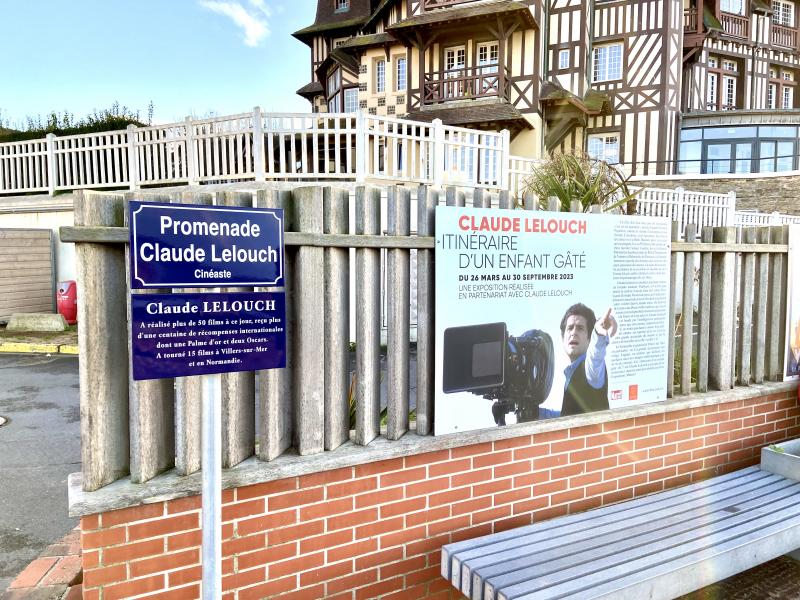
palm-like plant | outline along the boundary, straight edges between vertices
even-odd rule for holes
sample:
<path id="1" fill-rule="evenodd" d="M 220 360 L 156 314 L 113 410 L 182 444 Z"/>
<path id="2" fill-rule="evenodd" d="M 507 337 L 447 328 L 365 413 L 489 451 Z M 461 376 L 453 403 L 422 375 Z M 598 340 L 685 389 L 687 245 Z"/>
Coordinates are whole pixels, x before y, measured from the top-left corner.
<path id="1" fill-rule="evenodd" d="M 609 211 L 620 207 L 633 200 L 638 192 L 630 190 L 628 184 L 629 179 L 616 167 L 604 161 L 593 159 L 583 154 L 555 154 L 545 162 L 535 167 L 532 172 L 524 181 L 524 191 L 534 193 L 539 199 L 541 208 L 546 208 L 547 199 L 554 196 L 559 199 L 562 211 L 569 211 L 572 201 L 578 200 L 585 211 L 589 211 L 591 206 L 599 205 L 603 211 Z"/>

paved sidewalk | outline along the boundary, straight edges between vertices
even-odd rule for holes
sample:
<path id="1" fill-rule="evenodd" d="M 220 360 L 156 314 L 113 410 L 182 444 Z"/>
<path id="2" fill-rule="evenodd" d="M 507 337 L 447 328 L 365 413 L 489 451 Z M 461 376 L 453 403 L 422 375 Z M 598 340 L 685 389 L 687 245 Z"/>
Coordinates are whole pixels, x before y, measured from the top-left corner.
<path id="1" fill-rule="evenodd" d="M 76 326 L 70 326 L 66 332 L 9 332 L 4 326 L 0 326 L 0 353 L 45 354 L 78 354 L 77 330 Z"/>
<path id="2" fill-rule="evenodd" d="M 39 557 L 34 560 L 12 581 L 2 600 L 58 600 L 62 599 L 77 600 L 82 597 L 80 584 L 82 580 L 80 531 L 78 526 L 60 541 L 48 547 Z"/>

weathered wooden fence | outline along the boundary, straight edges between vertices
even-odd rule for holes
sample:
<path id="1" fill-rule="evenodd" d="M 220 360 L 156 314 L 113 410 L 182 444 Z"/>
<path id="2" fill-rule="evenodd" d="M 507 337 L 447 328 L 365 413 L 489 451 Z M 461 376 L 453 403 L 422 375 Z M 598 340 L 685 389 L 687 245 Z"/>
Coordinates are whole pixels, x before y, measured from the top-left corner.
<path id="1" fill-rule="evenodd" d="M 434 320 L 434 209 L 437 204 L 466 205 L 467 195 L 452 188 L 441 191 L 422 184 L 414 189 L 393 186 L 383 190 L 371 187 L 356 187 L 354 208 L 347 190 L 321 186 L 284 190 L 266 188 L 251 192 L 136 194 L 136 199 L 285 208 L 286 216 L 287 369 L 252 373 L 234 373 L 223 375 L 223 467 L 230 468 L 253 456 L 267 462 L 289 451 L 304 455 L 333 451 L 346 442 L 365 446 L 381 436 L 392 442 L 412 430 L 419 436 L 431 435 L 433 416 Z M 61 228 L 62 240 L 78 244 L 80 383 L 83 486 L 89 492 L 130 474 L 132 483 L 142 483 L 169 469 L 185 475 L 200 470 L 200 398 L 198 377 L 136 382 L 129 378 L 129 335 L 125 203 L 134 193 L 81 192 L 75 200 L 75 227 Z M 669 357 L 669 396 L 780 379 L 785 317 L 787 233 L 784 227 L 761 228 L 705 227 L 698 237 L 694 225 L 685 226 L 686 241 L 679 241 L 679 223 L 673 222 L 671 320 L 676 336 Z M 471 205 L 513 207 L 509 193 L 492 194 L 477 188 L 471 195 Z M 417 306 L 416 382 L 409 382 L 410 361 L 409 314 L 411 302 Z M 384 369 L 380 346 L 382 284 L 387 295 L 388 343 Z M 350 374 L 349 318 L 355 318 L 355 373 Z M 409 388 L 416 385 L 416 419 L 409 422 Z M 416 295 L 410 295 L 410 262 L 416 260 Z M 385 385 L 386 427 L 381 426 L 381 384 Z M 522 203 L 527 210 L 536 209 L 536 199 L 527 195 Z M 381 254 L 385 253 L 386 277 L 381 274 Z M 416 223 L 411 223 L 412 203 L 416 206 Z M 351 402 L 356 422 L 350 430 Z M 347 282 L 355 278 L 354 296 Z"/>

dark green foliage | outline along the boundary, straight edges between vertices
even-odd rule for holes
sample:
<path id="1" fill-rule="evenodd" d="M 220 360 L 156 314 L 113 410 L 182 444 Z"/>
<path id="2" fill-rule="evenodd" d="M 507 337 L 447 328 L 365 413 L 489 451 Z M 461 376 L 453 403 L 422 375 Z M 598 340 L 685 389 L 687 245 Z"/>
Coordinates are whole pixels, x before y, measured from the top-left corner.
<path id="1" fill-rule="evenodd" d="M 145 126 L 152 123 L 153 109 L 153 102 L 149 104 L 147 114 L 147 123 L 143 122 L 138 110 L 133 110 L 114 101 L 110 108 L 99 110 L 95 109 L 91 114 L 81 119 L 76 119 L 75 115 L 66 110 L 61 113 L 54 111 L 45 116 L 28 117 L 22 130 L 10 130 L 8 120 L 4 121 L 0 117 L 0 142 L 9 142 L 41 139 L 50 133 L 60 136 L 73 135 L 100 132 L 124 130 L 128 125 Z"/>
<path id="2" fill-rule="evenodd" d="M 584 211 L 589 211 L 592 205 L 601 205 L 603 212 L 621 207 L 636 196 L 636 192 L 631 192 L 628 186 L 628 178 L 615 166 L 602 161 L 593 159 L 581 154 L 555 154 L 542 164 L 535 167 L 524 183 L 526 191 L 533 192 L 539 199 L 542 210 L 547 208 L 547 199 L 553 195 L 559 199 L 562 211 L 569 211 L 571 201 L 575 200 L 580 201 Z"/>

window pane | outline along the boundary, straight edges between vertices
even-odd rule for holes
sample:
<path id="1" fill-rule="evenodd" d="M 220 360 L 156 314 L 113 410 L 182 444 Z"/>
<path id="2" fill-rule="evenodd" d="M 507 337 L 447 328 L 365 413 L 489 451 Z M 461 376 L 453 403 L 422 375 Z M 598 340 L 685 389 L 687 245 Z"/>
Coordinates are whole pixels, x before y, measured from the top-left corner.
<path id="1" fill-rule="evenodd" d="M 707 173 L 730 173 L 730 166 L 731 144 L 709 144 L 707 148 Z"/>
<path id="2" fill-rule="evenodd" d="M 704 130 L 704 139 L 710 139 L 744 138 L 752 138 L 756 137 L 757 127 L 715 127 L 713 128 L 708 128 Z"/>
<path id="3" fill-rule="evenodd" d="M 385 92 L 385 60 L 379 60 L 376 64 L 376 92 Z"/>
<path id="4" fill-rule="evenodd" d="M 774 158 L 775 154 L 775 142 L 760 142 L 759 147 L 761 160 L 759 162 L 759 171 L 763 173 L 768 172 L 775 172 L 775 162 Z"/>
<path id="5" fill-rule="evenodd" d="M 758 128 L 759 136 L 764 137 L 789 138 L 793 138 L 797 136 L 797 128 L 792 126 L 762 126 Z"/>
<path id="6" fill-rule="evenodd" d="M 699 129 L 685 129 L 681 130 L 680 136 L 680 140 L 683 141 L 699 140 L 702 139 L 703 130 L 698 128 Z"/>
<path id="7" fill-rule="evenodd" d="M 402 91 L 406 90 L 406 74 L 407 70 L 406 59 L 405 57 L 400 57 L 396 59 L 396 91 Z"/>
<path id="8" fill-rule="evenodd" d="M 692 141 L 690 142 L 680 142 L 679 153 L 678 173 L 682 174 L 701 173 L 701 164 L 702 142 L 698 141 Z"/>
<path id="9" fill-rule="evenodd" d="M 559 50 L 559 68 L 564 69 L 569 68 L 570 58 L 569 50 Z"/>
<path id="10" fill-rule="evenodd" d="M 752 143 L 741 143 L 736 145 L 736 150 L 735 173 L 751 173 L 751 167 Z"/>
<path id="11" fill-rule="evenodd" d="M 344 112 L 356 112 L 358 109 L 358 88 L 349 88 L 344 90 Z"/>
<path id="12" fill-rule="evenodd" d="M 777 142 L 777 160 L 776 171 L 789 171 L 793 169 L 794 157 L 795 152 L 794 147 L 794 142 Z"/>

